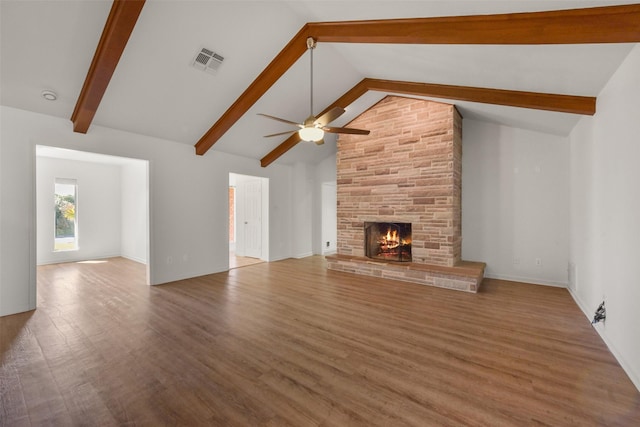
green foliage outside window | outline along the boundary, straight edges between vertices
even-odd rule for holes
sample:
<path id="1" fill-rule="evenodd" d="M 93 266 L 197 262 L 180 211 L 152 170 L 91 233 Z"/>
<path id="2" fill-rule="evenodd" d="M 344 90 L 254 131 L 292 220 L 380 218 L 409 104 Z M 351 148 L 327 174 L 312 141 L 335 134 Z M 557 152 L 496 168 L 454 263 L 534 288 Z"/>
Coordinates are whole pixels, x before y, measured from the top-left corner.
<path id="1" fill-rule="evenodd" d="M 75 212 L 76 214 L 75 197 L 72 195 L 63 195 L 55 194 L 55 224 L 56 228 L 55 233 L 55 238 L 75 237 Z"/>

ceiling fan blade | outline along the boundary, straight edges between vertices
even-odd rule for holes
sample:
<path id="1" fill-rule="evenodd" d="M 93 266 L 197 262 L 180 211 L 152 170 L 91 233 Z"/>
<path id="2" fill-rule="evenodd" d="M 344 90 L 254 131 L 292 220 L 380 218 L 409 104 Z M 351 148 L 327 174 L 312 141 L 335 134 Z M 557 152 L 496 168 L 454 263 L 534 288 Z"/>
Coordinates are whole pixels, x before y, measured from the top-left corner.
<path id="1" fill-rule="evenodd" d="M 269 115 L 261 113 L 256 113 L 259 115 L 278 121 L 296 126 L 301 127 L 303 127 L 304 126 L 299 123 L 284 119 Z"/>
<path id="2" fill-rule="evenodd" d="M 318 118 L 314 122 L 315 125 L 325 126 L 336 119 L 346 111 L 340 107 L 335 107 L 329 111 Z"/>
<path id="3" fill-rule="evenodd" d="M 297 130 L 291 130 L 293 131 L 289 131 L 272 134 L 268 135 L 264 135 L 263 137 L 271 137 L 283 135 L 290 134 L 291 134 L 299 131 Z"/>
<path id="4" fill-rule="evenodd" d="M 323 145 L 324 143 L 324 139 L 319 139 L 321 140 L 315 141 L 316 146 L 317 145 Z"/>
<path id="5" fill-rule="evenodd" d="M 369 135 L 370 131 L 368 130 L 364 130 L 351 128 L 333 127 L 323 127 L 322 129 L 326 132 L 331 133 L 352 134 L 365 135 Z"/>

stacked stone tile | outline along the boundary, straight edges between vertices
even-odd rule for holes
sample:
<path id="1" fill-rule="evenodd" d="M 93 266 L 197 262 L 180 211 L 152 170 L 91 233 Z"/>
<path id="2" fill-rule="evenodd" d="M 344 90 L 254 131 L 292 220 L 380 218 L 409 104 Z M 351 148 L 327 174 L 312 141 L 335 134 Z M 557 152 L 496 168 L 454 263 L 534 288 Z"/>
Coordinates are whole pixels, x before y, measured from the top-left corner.
<path id="1" fill-rule="evenodd" d="M 364 221 L 412 222 L 412 255 L 414 264 L 448 267 L 460 265 L 461 243 L 461 186 L 462 118 L 453 105 L 402 97 L 388 96 L 350 123 L 349 127 L 371 130 L 370 136 L 340 135 L 338 142 L 337 163 L 338 236 L 337 243 L 338 256 L 329 258 L 329 268 L 385 276 L 416 281 L 414 276 L 423 276 L 424 268 L 418 274 L 405 266 L 402 273 L 391 263 L 387 269 L 384 262 L 374 268 L 364 256 Z M 362 267 L 344 265 L 348 258 L 350 264 L 363 257 Z M 458 283 L 447 287 L 458 288 Z M 342 265 L 338 266 L 338 259 L 342 259 Z"/>

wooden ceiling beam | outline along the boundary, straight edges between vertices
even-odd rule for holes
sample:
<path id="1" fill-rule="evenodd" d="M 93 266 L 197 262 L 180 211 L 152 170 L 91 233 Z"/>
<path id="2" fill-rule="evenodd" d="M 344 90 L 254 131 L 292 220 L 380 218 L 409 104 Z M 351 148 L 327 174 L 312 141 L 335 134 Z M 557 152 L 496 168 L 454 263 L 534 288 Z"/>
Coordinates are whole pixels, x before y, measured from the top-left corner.
<path id="1" fill-rule="evenodd" d="M 114 0 L 99 42 L 79 96 L 71 117 L 74 132 L 86 133 L 88 130 L 128 41 L 146 0 Z"/>
<path id="2" fill-rule="evenodd" d="M 387 20 L 307 23 L 214 125 L 200 139 L 195 146 L 197 155 L 204 155 L 288 69 L 306 50 L 306 38 L 311 36 L 322 42 L 352 43 L 489 44 L 570 44 L 593 43 L 640 43 L 640 4 L 542 12 Z"/>
<path id="3" fill-rule="evenodd" d="M 319 116 L 337 106 L 345 108 L 368 91 L 379 91 L 400 94 L 405 94 L 429 97 L 516 107 L 586 115 L 594 115 L 596 110 L 596 98 L 592 97 L 517 91 L 461 86 L 445 85 L 385 80 L 365 78 L 319 114 Z M 300 142 L 301 140 L 296 132 L 273 150 L 261 159 L 261 166 L 266 167 L 276 160 Z"/>
<path id="4" fill-rule="evenodd" d="M 640 4 L 539 12 L 408 19 L 331 22 L 309 24 L 310 34 L 320 42 L 351 43 L 440 44 L 496 44 L 500 45 L 545 44 L 625 43 L 634 43 L 640 41 Z"/>
<path id="5" fill-rule="evenodd" d="M 375 79 L 365 79 L 367 90 L 416 95 L 435 98 L 439 98 L 515 107 L 585 115 L 594 115 L 596 107 L 596 97 L 591 97 L 557 94 L 519 91 L 473 87 L 383 80 Z"/>

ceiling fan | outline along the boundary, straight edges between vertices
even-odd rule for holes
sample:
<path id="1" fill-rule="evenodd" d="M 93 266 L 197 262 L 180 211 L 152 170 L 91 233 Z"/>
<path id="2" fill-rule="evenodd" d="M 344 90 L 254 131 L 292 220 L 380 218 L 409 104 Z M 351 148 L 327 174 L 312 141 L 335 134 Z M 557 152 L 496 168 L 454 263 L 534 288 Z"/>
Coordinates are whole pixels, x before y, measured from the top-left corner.
<path id="1" fill-rule="evenodd" d="M 321 116 L 317 118 L 313 115 L 313 50 L 316 46 L 316 41 L 311 37 L 307 37 L 307 47 L 310 53 L 310 60 L 311 64 L 310 71 L 310 116 L 300 123 L 265 114 L 259 113 L 257 114 L 265 117 L 296 126 L 300 129 L 266 135 L 264 137 L 270 137 L 282 135 L 291 134 L 298 132 L 302 141 L 312 141 L 319 145 L 324 144 L 324 133 L 351 134 L 368 135 L 371 131 L 351 128 L 337 127 L 329 127 L 328 124 L 336 119 L 346 111 L 340 107 L 335 107 Z"/>

